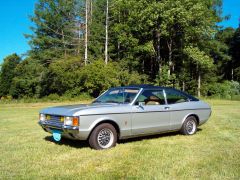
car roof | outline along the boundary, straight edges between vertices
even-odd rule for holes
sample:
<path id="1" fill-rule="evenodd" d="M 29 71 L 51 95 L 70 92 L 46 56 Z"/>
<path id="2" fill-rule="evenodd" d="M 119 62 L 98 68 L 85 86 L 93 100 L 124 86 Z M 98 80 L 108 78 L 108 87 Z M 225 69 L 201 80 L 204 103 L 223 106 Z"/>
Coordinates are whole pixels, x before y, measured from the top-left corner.
<path id="1" fill-rule="evenodd" d="M 150 89 L 165 89 L 169 87 L 166 87 L 156 86 L 149 84 L 142 84 L 138 85 L 134 85 L 122 86 L 121 87 L 121 88 L 137 88 Z M 170 89 L 175 89 L 173 88 L 172 88 Z M 120 88 L 120 87 L 116 87 L 119 88 Z"/>
<path id="2" fill-rule="evenodd" d="M 158 90 L 167 89 L 171 89 L 179 92 L 183 94 L 189 98 L 190 99 L 195 101 L 199 101 L 200 100 L 195 97 L 187 93 L 171 87 L 156 86 L 149 84 L 141 84 L 139 85 L 135 85 L 121 86 L 113 88 L 113 89 L 118 88 L 136 88 L 151 89 L 160 89 Z"/>
<path id="3" fill-rule="evenodd" d="M 138 85 L 134 85 L 122 86 L 120 87 L 122 88 L 144 88 L 142 89 L 146 88 L 148 89 L 149 88 L 163 88 L 165 87 L 156 86 L 148 84 L 142 84 Z M 117 87 L 117 88 L 121 88 L 119 87 Z"/>

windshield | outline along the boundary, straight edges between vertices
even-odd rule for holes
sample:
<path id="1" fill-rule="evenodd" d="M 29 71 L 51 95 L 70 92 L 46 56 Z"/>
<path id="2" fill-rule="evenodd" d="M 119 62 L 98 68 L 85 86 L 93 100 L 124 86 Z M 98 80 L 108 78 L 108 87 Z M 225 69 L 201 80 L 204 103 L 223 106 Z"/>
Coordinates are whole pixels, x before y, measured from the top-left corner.
<path id="1" fill-rule="evenodd" d="M 96 99 L 93 103 L 127 103 L 125 104 L 130 103 L 133 101 L 140 89 L 136 88 L 114 88 L 109 90 L 105 93 Z"/>

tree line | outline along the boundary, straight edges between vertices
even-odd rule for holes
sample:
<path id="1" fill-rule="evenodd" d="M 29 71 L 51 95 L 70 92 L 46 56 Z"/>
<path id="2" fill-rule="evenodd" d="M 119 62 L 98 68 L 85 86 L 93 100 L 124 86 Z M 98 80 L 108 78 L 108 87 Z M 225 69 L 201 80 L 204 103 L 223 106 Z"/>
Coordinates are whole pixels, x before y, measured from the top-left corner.
<path id="1" fill-rule="evenodd" d="M 239 94 L 240 68 L 240 28 L 222 28 L 218 24 L 227 17 L 221 15 L 222 0 L 98 0 L 40 0 L 36 3 L 34 14 L 30 18 L 34 25 L 31 29 L 33 34 L 25 34 L 31 47 L 24 59 L 15 54 L 10 55 L 5 58 L 1 66 L 0 77 L 0 97 L 24 98 L 29 97 L 39 98 L 55 94 L 59 96 L 69 96 L 74 97 L 84 93 L 95 96 L 110 87 L 143 83 L 174 87 L 198 96 L 215 96 L 226 97 Z"/>

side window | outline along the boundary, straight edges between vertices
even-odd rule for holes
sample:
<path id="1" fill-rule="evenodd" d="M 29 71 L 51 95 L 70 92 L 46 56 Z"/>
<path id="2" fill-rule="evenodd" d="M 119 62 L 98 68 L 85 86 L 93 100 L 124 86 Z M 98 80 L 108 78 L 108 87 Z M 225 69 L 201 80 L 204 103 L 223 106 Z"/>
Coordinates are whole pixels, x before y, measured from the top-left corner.
<path id="1" fill-rule="evenodd" d="M 140 95 L 137 100 L 135 104 L 138 105 L 140 103 L 142 103 L 146 105 L 161 105 L 165 104 L 165 99 L 163 93 L 163 91 L 161 90 L 144 90 Z"/>
<path id="2" fill-rule="evenodd" d="M 186 102 L 190 100 L 185 96 L 179 92 L 175 90 L 170 89 L 166 89 L 165 92 L 166 92 L 167 100 L 168 104 L 172 104 Z"/>

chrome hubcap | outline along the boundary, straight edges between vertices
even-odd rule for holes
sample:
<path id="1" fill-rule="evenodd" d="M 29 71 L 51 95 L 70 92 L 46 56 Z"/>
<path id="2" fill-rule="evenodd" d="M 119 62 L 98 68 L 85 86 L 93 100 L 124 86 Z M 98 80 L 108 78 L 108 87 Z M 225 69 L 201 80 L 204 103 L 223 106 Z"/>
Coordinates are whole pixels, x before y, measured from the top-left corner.
<path id="1" fill-rule="evenodd" d="M 97 140 L 100 147 L 104 149 L 109 148 L 113 143 L 114 138 L 113 133 L 110 129 L 105 128 L 103 129 L 98 133 Z"/>
<path id="2" fill-rule="evenodd" d="M 196 124 L 194 120 L 189 120 L 186 125 L 186 129 L 188 133 L 189 134 L 193 134 L 195 132 L 196 128 Z"/>

